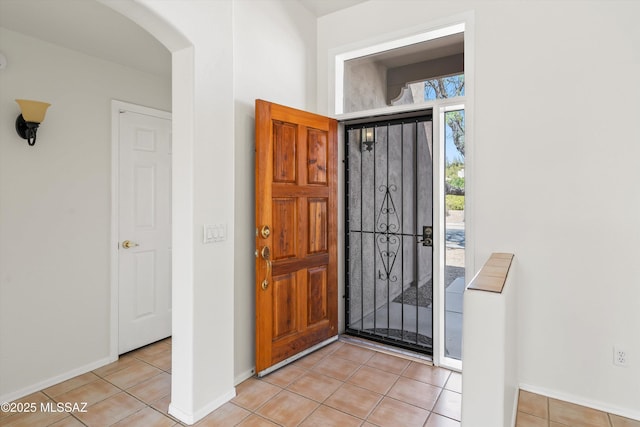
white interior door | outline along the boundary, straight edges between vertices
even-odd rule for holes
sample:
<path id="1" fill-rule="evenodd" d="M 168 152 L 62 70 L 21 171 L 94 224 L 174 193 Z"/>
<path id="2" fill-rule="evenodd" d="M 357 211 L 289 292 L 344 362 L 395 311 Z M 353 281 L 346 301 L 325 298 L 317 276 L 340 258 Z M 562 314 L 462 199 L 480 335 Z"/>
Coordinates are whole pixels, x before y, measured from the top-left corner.
<path id="1" fill-rule="evenodd" d="M 159 117 L 130 111 L 120 110 L 119 125 L 118 246 L 119 354 L 135 349 L 171 335 L 171 122 L 169 114 L 163 114 Z"/>

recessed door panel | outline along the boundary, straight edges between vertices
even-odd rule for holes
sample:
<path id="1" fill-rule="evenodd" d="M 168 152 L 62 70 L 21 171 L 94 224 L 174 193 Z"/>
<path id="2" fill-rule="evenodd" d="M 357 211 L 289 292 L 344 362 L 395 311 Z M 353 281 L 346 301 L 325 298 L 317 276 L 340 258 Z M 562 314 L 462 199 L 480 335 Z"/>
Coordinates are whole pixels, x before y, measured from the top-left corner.
<path id="1" fill-rule="evenodd" d="M 309 326 L 313 325 L 319 322 L 327 319 L 327 296 L 327 266 L 321 266 L 319 267 L 308 269 L 307 292 L 307 322 Z"/>
<path id="2" fill-rule="evenodd" d="M 155 215 L 156 169 L 155 164 L 136 164 L 134 171 L 134 201 L 135 211 L 134 215 L 135 221 L 135 227 L 138 229 L 151 229 L 155 227 Z"/>
<path id="3" fill-rule="evenodd" d="M 273 121 L 273 144 L 274 148 L 273 165 L 273 182 L 286 183 L 296 183 L 297 171 L 296 157 L 297 151 L 297 125 L 278 121 Z"/>
<path id="4" fill-rule="evenodd" d="M 279 198 L 273 200 L 273 222 L 281 225 L 273 230 L 273 261 L 296 257 L 297 253 L 298 225 L 297 198 Z"/>
<path id="5" fill-rule="evenodd" d="M 308 221 L 309 227 L 307 232 L 309 245 L 308 250 L 309 254 L 325 253 L 328 249 L 328 200 L 325 198 L 308 198 Z"/>
<path id="6" fill-rule="evenodd" d="M 134 144 L 132 148 L 135 150 L 144 151 L 156 151 L 156 130 L 147 128 L 142 128 L 138 127 L 135 132 L 135 137 Z"/>
<path id="7" fill-rule="evenodd" d="M 307 177 L 309 184 L 327 185 L 327 179 L 328 140 L 326 132 L 313 129 L 309 129 L 307 133 L 308 157 L 307 165 L 308 167 Z"/>
<path id="8" fill-rule="evenodd" d="M 273 339 L 276 340 L 295 332 L 297 329 L 297 309 L 296 305 L 298 300 L 297 295 L 297 291 L 296 274 L 288 274 L 286 275 L 274 277 L 273 282 Z"/>
<path id="9" fill-rule="evenodd" d="M 154 314 L 156 310 L 156 289 L 157 285 L 155 269 L 156 258 L 154 251 L 141 251 L 134 254 L 134 279 L 133 283 L 134 287 L 135 309 L 134 316 L 136 320 Z"/>

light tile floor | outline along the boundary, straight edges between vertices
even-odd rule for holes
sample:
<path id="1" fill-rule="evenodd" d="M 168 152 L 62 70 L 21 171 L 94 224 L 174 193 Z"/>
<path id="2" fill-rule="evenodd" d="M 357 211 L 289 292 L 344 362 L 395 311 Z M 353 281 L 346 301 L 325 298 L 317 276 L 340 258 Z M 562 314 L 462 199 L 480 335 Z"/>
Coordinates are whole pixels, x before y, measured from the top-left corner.
<path id="1" fill-rule="evenodd" d="M 640 427 L 640 420 L 634 420 L 617 415 L 603 412 L 590 408 L 550 398 L 523 390 L 519 390 L 518 407 L 516 427 L 564 427 L 571 426 L 612 427 Z"/>
<path id="2" fill-rule="evenodd" d="M 409 427 L 459 427 L 461 408 L 461 374 L 347 343 L 338 341 L 260 379 L 251 378 L 236 386 L 237 396 L 199 422 L 197 426 L 259 426 L 348 427 L 352 426 Z M 121 356 L 117 362 L 27 396 L 16 402 L 40 405 L 87 402 L 86 412 L 66 412 L 0 413 L 0 426 L 59 427 L 92 426 L 122 426 L 127 427 L 182 426 L 166 412 L 170 401 L 171 361 L 171 339 L 167 339 Z"/>

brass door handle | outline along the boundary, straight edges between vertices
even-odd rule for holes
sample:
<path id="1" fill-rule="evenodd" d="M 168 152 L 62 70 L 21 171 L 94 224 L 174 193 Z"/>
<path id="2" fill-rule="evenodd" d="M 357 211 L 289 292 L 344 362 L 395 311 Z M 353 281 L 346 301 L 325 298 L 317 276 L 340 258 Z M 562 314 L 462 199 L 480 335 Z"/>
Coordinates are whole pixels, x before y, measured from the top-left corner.
<path id="1" fill-rule="evenodd" d="M 266 261 L 267 269 L 267 271 L 265 275 L 265 279 L 262 282 L 260 287 L 264 290 L 268 289 L 269 283 L 268 279 L 271 273 L 272 267 L 272 263 L 270 259 L 270 247 L 266 246 L 262 248 L 261 253 L 262 258 Z"/>
<path id="2" fill-rule="evenodd" d="M 130 240 L 126 240 L 122 242 L 122 247 L 126 249 L 139 246 L 140 245 L 134 242 L 128 241 Z"/>

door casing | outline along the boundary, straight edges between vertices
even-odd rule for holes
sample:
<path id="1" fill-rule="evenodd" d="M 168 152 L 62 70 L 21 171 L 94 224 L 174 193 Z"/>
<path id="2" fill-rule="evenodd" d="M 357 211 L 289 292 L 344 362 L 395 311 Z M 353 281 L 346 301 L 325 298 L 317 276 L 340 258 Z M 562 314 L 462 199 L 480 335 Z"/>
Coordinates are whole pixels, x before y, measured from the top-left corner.
<path id="1" fill-rule="evenodd" d="M 435 118 L 444 109 L 457 104 L 464 104 L 465 114 L 465 175 L 467 179 L 465 186 L 465 212 L 466 234 L 465 277 L 471 278 L 475 272 L 475 222 L 474 207 L 475 203 L 474 168 L 474 132 L 475 112 L 474 105 L 475 81 L 475 16 L 473 11 L 469 11 L 447 17 L 425 22 L 419 26 L 411 26 L 401 30 L 364 38 L 356 42 L 329 50 L 328 67 L 328 96 L 326 108 L 331 116 L 341 121 L 362 119 L 366 120 L 370 117 L 432 109 Z M 345 61 L 355 58 L 377 53 L 391 49 L 401 48 L 458 32 L 464 32 L 465 97 L 430 101 L 423 104 L 400 105 L 344 114 L 342 106 L 344 99 L 343 82 Z M 447 358 L 444 354 L 444 298 L 438 286 L 434 288 L 434 346 L 440 350 L 434 352 L 433 359 L 434 365 L 461 371 L 462 364 L 458 361 Z M 434 250 L 434 263 L 443 263 L 444 255 L 436 246 Z M 434 213 L 434 224 L 442 226 L 444 222 L 438 208 Z M 341 291 L 344 291 L 344 261 L 340 258 L 340 269 Z M 434 120 L 434 138 L 441 134 L 438 121 Z M 344 159 L 343 141 L 339 141 L 340 159 Z M 341 305 L 341 329 L 344 328 L 344 307 Z M 434 281 L 439 281 L 439 268 L 434 268 Z M 344 247 L 343 233 L 339 233 L 339 247 Z M 340 223 L 344 224 L 344 206 L 340 210 Z M 434 166 L 434 176 L 440 178 L 443 174 Z M 339 202 L 345 200 L 341 184 L 340 189 Z M 436 151 L 438 144 L 434 144 L 434 160 L 441 154 Z M 340 182 L 344 182 L 344 176 L 340 170 Z M 433 185 L 445 186 L 442 180 Z M 343 133 L 341 129 L 339 138 Z"/>

